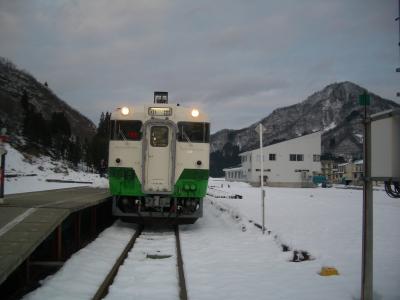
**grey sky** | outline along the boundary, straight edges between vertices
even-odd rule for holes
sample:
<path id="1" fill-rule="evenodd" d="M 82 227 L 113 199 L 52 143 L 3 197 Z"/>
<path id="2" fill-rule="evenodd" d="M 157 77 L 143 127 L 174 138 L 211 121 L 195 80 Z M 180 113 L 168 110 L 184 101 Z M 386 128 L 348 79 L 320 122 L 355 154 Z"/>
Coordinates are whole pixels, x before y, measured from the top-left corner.
<path id="1" fill-rule="evenodd" d="M 209 113 L 212 123 L 212 132 L 225 128 L 238 129 L 249 125 L 268 115 L 273 109 L 302 101 L 309 95 L 330 83 L 347 80 L 352 81 L 386 98 L 394 100 L 396 92 L 400 90 L 399 81 L 400 75 L 394 72 L 399 65 L 398 26 L 394 20 L 398 13 L 398 3 L 394 0 L 259 0 L 219 0 L 164 0 L 87 0 L 0 0 L 0 55 L 10 59 L 21 68 L 26 69 L 42 82 L 47 81 L 54 92 L 97 124 L 101 111 L 108 111 L 125 104 L 151 103 L 153 90 L 169 91 L 171 101 L 197 107 Z"/>

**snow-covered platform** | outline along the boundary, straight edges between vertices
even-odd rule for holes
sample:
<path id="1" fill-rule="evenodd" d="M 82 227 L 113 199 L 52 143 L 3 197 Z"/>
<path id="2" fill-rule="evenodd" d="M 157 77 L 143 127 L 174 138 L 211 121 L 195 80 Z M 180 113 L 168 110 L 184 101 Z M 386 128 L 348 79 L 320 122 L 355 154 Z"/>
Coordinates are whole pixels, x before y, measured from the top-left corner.
<path id="1" fill-rule="evenodd" d="M 73 213 L 82 211 L 86 208 L 95 207 L 107 201 L 110 196 L 108 189 L 93 188 L 85 187 L 73 188 L 8 195 L 4 198 L 4 203 L 0 204 L 0 284 L 4 282 L 8 277 L 12 273 L 25 261 L 26 261 L 42 242 L 46 240 L 57 228 L 60 229 L 58 234 L 61 236 L 62 230 L 60 225 Z M 79 222 L 76 223 L 81 227 L 81 220 L 79 215 Z"/>

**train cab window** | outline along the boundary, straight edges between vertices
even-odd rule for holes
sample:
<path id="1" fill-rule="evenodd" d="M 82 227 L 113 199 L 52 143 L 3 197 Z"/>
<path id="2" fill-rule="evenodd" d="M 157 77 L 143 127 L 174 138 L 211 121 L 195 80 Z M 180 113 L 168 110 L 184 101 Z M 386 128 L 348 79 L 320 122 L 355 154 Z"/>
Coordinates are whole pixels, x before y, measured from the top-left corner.
<path id="1" fill-rule="evenodd" d="M 151 141 L 150 139 L 151 146 L 156 147 L 164 147 L 168 146 L 168 142 L 169 130 L 167 126 L 152 126 L 151 129 Z"/>
<path id="2" fill-rule="evenodd" d="M 180 142 L 203 143 L 209 143 L 210 135 L 210 128 L 209 123 L 195 122 L 179 122 L 178 125 L 178 141 Z"/>
<path id="3" fill-rule="evenodd" d="M 116 120 L 118 121 L 111 121 L 111 139 L 114 140 L 121 140 L 140 141 L 142 136 L 142 122 L 140 121 L 128 121 L 124 120 L 122 121 Z"/>

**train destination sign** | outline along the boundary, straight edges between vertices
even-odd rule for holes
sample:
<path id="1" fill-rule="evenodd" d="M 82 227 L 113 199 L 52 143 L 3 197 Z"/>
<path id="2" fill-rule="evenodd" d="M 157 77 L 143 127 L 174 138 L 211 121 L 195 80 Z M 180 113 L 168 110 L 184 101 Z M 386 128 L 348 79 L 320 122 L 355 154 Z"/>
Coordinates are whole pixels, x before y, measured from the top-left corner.
<path id="1" fill-rule="evenodd" d="M 171 116 L 172 114 L 172 108 L 170 107 L 149 107 L 148 110 L 148 114 L 151 116 Z"/>

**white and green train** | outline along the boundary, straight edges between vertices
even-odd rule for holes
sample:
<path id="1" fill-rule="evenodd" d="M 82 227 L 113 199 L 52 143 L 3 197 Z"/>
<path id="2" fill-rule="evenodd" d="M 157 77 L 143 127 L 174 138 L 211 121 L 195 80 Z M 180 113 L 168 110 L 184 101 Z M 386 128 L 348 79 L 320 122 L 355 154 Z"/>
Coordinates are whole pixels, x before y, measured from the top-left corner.
<path id="1" fill-rule="evenodd" d="M 170 222 L 175 224 L 184 223 L 192 223 L 202 216 L 203 208 L 203 198 L 206 194 L 209 174 L 209 150 L 210 126 L 207 116 L 199 110 L 168 103 L 168 94 L 164 92 L 154 92 L 154 104 L 138 106 L 118 108 L 111 115 L 111 136 L 109 144 L 108 172 L 109 176 L 110 191 L 113 196 L 113 214 L 127 221 L 142 223 Z"/>

